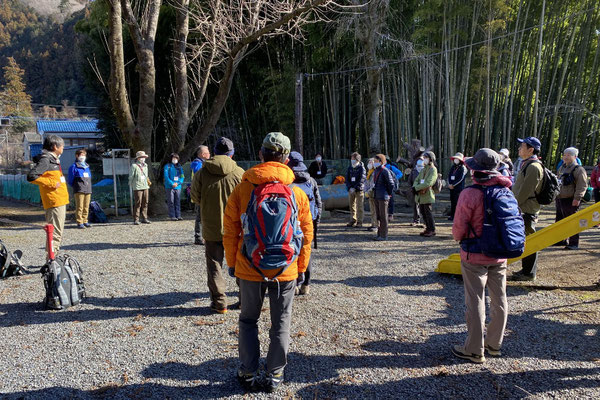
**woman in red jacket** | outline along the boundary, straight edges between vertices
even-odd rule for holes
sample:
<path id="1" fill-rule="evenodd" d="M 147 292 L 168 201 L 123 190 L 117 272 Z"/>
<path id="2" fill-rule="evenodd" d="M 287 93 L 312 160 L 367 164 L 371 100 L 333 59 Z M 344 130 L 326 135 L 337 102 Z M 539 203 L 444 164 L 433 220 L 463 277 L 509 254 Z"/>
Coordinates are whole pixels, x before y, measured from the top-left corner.
<path id="1" fill-rule="evenodd" d="M 467 338 L 464 345 L 453 345 L 452 352 L 455 356 L 477 363 L 485 362 L 484 349 L 492 356 L 499 356 L 507 320 L 508 307 L 506 293 L 506 284 L 507 260 L 488 257 L 482 253 L 467 252 L 461 248 L 461 267 L 465 291 Z M 484 219 L 484 191 L 472 186 L 462 190 L 457 204 L 452 231 L 454 239 L 458 241 L 465 239 L 480 237 L 482 235 Z M 472 157 L 465 160 L 465 164 L 472 174 L 473 182 L 477 185 L 510 187 L 512 184 L 510 178 L 502 175 L 497 169 L 501 157 L 492 149 L 482 148 Z M 484 338 L 484 332 L 486 315 L 485 308 L 485 289 L 487 285 L 491 301 L 490 308 L 490 321 Z"/>

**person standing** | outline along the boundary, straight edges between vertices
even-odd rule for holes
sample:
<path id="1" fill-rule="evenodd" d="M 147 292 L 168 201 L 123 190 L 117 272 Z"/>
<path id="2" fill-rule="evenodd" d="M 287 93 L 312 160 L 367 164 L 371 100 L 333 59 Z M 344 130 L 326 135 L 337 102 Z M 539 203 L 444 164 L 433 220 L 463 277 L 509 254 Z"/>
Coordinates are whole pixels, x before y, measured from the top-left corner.
<path id="1" fill-rule="evenodd" d="M 578 155 L 578 149 L 574 147 L 569 147 L 563 151 L 563 163 L 559 169 L 558 174 L 560 185 L 560 191 L 556 199 L 556 217 L 555 221 L 557 222 L 577 212 L 588 186 L 587 181 L 587 174 L 584 168 L 576 163 L 576 159 Z M 568 240 L 557 243 L 560 245 L 565 245 L 565 250 L 577 250 L 579 243 L 579 234 L 571 236 Z"/>
<path id="2" fill-rule="evenodd" d="M 135 162 L 131 165 L 129 175 L 129 184 L 132 189 L 134 197 L 134 209 L 133 211 L 134 225 L 140 225 L 140 214 L 141 216 L 141 222 L 145 224 L 149 224 L 151 223 L 148 217 L 149 189 L 151 182 L 148 176 L 148 167 L 146 161 L 148 155 L 143 151 L 138 151 L 136 154 Z"/>
<path id="3" fill-rule="evenodd" d="M 521 161 L 512 189 L 521 211 L 525 224 L 525 232 L 528 236 L 534 233 L 538 218 L 538 215 L 541 207 L 536 198 L 536 193 L 540 193 L 543 183 L 544 174 L 542 165 L 538 158 L 541 147 L 541 142 L 535 137 L 526 137 L 525 139 L 516 139 L 520 144 L 518 150 Z M 536 279 L 537 267 L 537 253 L 534 253 L 522 259 L 522 268 L 511 275 L 510 279 L 517 281 L 533 281 Z"/>
<path id="4" fill-rule="evenodd" d="M 322 203 L 319 189 L 315 180 L 307 173 L 307 168 L 303 162 L 303 156 L 298 152 L 292 151 L 288 158 L 288 165 L 294 173 L 295 179 L 293 185 L 301 188 L 306 194 L 309 201 L 310 208 L 313 225 L 313 231 L 315 240 L 318 225 L 322 212 Z M 312 269 L 312 259 L 310 259 L 306 271 L 298 276 L 295 294 L 299 295 L 308 295 L 310 290 L 310 285 Z M 313 239 L 313 244 L 316 242 Z"/>
<path id="5" fill-rule="evenodd" d="M 386 158 L 384 154 L 377 154 L 374 158 L 374 180 L 373 187 L 375 203 L 375 208 L 378 224 L 377 236 L 373 238 L 376 241 L 383 241 L 387 240 L 388 234 L 388 204 L 390 199 L 393 194 L 394 184 L 392 173 L 389 169 L 385 168 Z"/>
<path id="6" fill-rule="evenodd" d="M 415 200 L 418 204 L 420 213 L 424 220 L 426 227 L 424 231 L 419 235 L 426 237 L 432 237 L 436 235 L 435 228 L 435 221 L 432 213 L 433 211 L 433 205 L 435 202 L 435 195 L 433 191 L 433 187 L 437 180 L 438 174 L 435 164 L 436 156 L 432 151 L 426 151 L 423 155 L 423 161 L 424 167 L 417 177 L 413 185 L 416 193 Z"/>
<path id="7" fill-rule="evenodd" d="M 451 159 L 453 163 L 448 175 L 448 187 L 450 191 L 451 210 L 448 220 L 452 221 L 454 218 L 457 202 L 460 194 L 464 188 L 467 173 L 467 169 L 464 164 L 464 155 L 458 151 Z"/>
<path id="8" fill-rule="evenodd" d="M 197 148 L 196 154 L 196 158 L 192 161 L 191 166 L 191 172 L 192 180 L 193 182 L 195 174 L 202 168 L 204 162 L 210 158 L 210 152 L 207 146 L 202 145 Z M 201 210 L 199 204 L 195 204 L 195 214 L 196 214 L 194 230 L 194 243 L 197 245 L 203 245 L 204 241 L 201 230 Z M 192 200 L 193 203 L 193 197 Z"/>
<path id="9" fill-rule="evenodd" d="M 355 151 L 351 156 L 351 164 L 347 170 L 346 179 L 345 183 L 348 191 L 350 214 L 351 220 L 347 223 L 346 227 L 352 227 L 356 225 L 359 229 L 363 226 L 364 210 L 364 190 L 366 178 L 366 172 L 364 166 L 361 161 L 361 155 Z"/>
<path id="10" fill-rule="evenodd" d="M 166 196 L 168 207 L 169 216 L 173 222 L 174 221 L 182 220 L 181 213 L 181 206 L 180 201 L 182 184 L 184 181 L 184 172 L 179 163 L 179 155 L 176 153 L 171 153 L 171 161 L 165 165 L 163 170 L 164 176 L 164 183 L 166 191 Z"/>
<path id="11" fill-rule="evenodd" d="M 411 171 L 408 178 L 409 190 L 406 196 L 408 204 L 412 207 L 413 213 L 413 221 L 410 225 L 416 227 L 421 226 L 421 217 L 418 205 L 416 201 L 416 195 L 417 193 L 414 188 L 414 184 L 419 173 L 424 169 L 424 165 L 422 156 L 419 156 L 414 163 L 414 167 Z"/>
<path id="12" fill-rule="evenodd" d="M 509 155 L 510 154 L 508 149 L 504 148 L 503 148 L 499 150 L 498 154 L 500 155 L 501 161 L 503 163 L 507 166 L 509 174 L 504 176 L 512 176 L 514 173 L 514 165 Z"/>
<path id="13" fill-rule="evenodd" d="M 390 156 L 386 156 L 386 161 L 385 168 L 387 168 L 392 172 L 392 176 L 394 183 L 394 189 L 392 195 L 388 204 L 388 222 L 392 221 L 394 217 L 394 210 L 395 204 L 394 195 L 398 190 L 400 186 L 400 181 L 403 176 L 403 174 L 401 170 L 391 162 Z"/>
<path id="14" fill-rule="evenodd" d="M 78 149 L 75 154 L 77 160 L 69 167 L 67 182 L 73 189 L 76 207 L 75 214 L 78 229 L 88 228 L 92 226 L 88 222 L 89 208 L 92 190 L 91 173 L 89 166 L 86 162 L 86 157 L 87 153 L 85 149 Z"/>
<path id="15" fill-rule="evenodd" d="M 318 184 L 322 184 L 322 179 L 326 176 L 328 169 L 327 165 L 322 159 L 322 153 L 317 153 L 314 161 L 309 165 L 308 172 L 312 178 L 316 180 Z"/>
<path id="16" fill-rule="evenodd" d="M 482 235 L 485 218 L 485 192 L 474 185 L 465 189 L 459 197 L 452 232 L 454 239 L 461 242 L 461 268 L 464 286 L 466 310 L 466 322 L 468 334 L 464 345 L 454 345 L 451 350 L 455 356 L 477 363 L 485 362 L 484 350 L 492 356 L 500 356 L 504 333 L 507 321 L 508 307 L 506 292 L 507 259 L 490 257 L 482 253 L 478 245 L 472 245 Z M 509 188 L 512 184 L 510 178 L 500 174 L 497 170 L 500 159 L 499 155 L 491 149 L 484 148 L 477 151 L 475 155 L 464 162 L 473 173 L 473 180 L 476 185 L 486 188 L 492 187 Z M 485 290 L 487 286 L 490 298 L 490 321 L 485 330 L 486 311 Z"/>
<path id="17" fill-rule="evenodd" d="M 238 348 L 241 365 L 237 373 L 237 379 L 246 390 L 253 391 L 263 389 L 269 392 L 275 391 L 283 381 L 289 347 L 292 307 L 298 274 L 306 271 L 310 257 L 313 236 L 312 219 L 308 198 L 300 187 L 291 187 L 292 195 L 284 189 L 284 185 L 291 185 L 295 178 L 291 169 L 286 164 L 291 148 L 290 140 L 280 132 L 271 132 L 264 139 L 259 155 L 262 162 L 245 172 L 241 182 L 234 190 L 227 202 L 224 219 L 224 232 L 223 241 L 227 262 L 235 276 L 240 279 L 241 309 L 239 320 L 239 343 Z M 276 242 L 268 245 L 276 245 L 282 236 L 278 234 L 282 221 L 295 222 L 291 237 L 285 236 L 291 241 L 285 246 L 288 256 L 284 261 L 274 253 L 260 253 L 258 246 L 253 250 L 245 245 L 246 240 L 259 240 L 244 230 L 268 218 L 270 223 L 261 228 L 268 239 L 261 236 L 261 243 L 276 237 Z M 263 380 L 259 374 L 260 345 L 258 333 L 258 322 L 267 290 L 269 295 L 271 323 L 269 348 L 266 360 L 266 375 Z M 295 204 L 291 205 L 294 212 L 288 217 L 259 216 L 257 212 L 249 209 L 249 205 L 255 205 L 255 196 L 269 195 L 270 190 L 281 190 L 281 196 L 271 197 L 269 202 L 281 204 L 295 198 Z M 275 263 L 284 265 L 273 269 L 259 268 L 264 263 Z M 300 229 L 303 237 L 298 236 Z"/>
<path id="18" fill-rule="evenodd" d="M 50 249 L 56 255 L 60 248 L 66 215 L 66 206 L 69 202 L 69 197 L 65 178 L 63 175 L 60 163 L 60 158 L 64 149 L 64 141 L 60 136 L 54 135 L 49 135 L 44 138 L 42 153 L 34 159 L 35 164 L 28 174 L 27 180 L 32 183 L 38 185 L 42 202 L 45 212 L 45 222 L 54 226 L 54 230 L 52 244 L 52 249 L 46 248 L 47 260 L 50 259 Z"/>
<path id="19" fill-rule="evenodd" d="M 597 161 L 597 165 L 593 168 L 590 181 L 591 181 L 591 185 L 593 189 L 594 199 L 595 203 L 596 203 L 600 202 L 600 156 Z"/>
<path id="20" fill-rule="evenodd" d="M 213 150 L 215 154 L 213 158 L 203 161 L 204 165 L 193 177 L 191 192 L 192 200 L 200 208 L 203 224 L 202 235 L 205 242 L 205 253 L 207 268 L 207 280 L 211 301 L 210 308 L 212 312 L 223 314 L 227 312 L 226 284 L 221 272 L 224 258 L 223 233 L 223 217 L 227 201 L 237 184 L 241 182 L 243 171 L 232 158 L 234 153 L 234 144 L 229 138 L 221 137 L 217 141 Z"/>
<path id="21" fill-rule="evenodd" d="M 377 219 L 375 202 L 374 195 L 374 158 L 369 158 L 367 166 L 367 171 L 365 185 L 365 195 L 369 201 L 369 208 L 371 216 L 371 226 L 367 227 L 367 231 L 373 231 L 377 230 L 378 224 Z"/>

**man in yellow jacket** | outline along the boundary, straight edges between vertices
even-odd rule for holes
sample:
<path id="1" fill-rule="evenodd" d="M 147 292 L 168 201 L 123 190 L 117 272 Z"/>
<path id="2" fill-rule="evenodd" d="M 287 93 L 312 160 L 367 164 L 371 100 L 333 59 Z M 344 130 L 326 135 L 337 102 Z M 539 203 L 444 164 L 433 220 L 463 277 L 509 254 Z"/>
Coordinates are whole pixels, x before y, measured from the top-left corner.
<path id="1" fill-rule="evenodd" d="M 46 223 L 54 226 L 54 231 L 52 245 L 55 254 L 59 251 L 66 215 L 66 206 L 69 202 L 69 198 L 66 181 L 59 160 L 64 148 L 64 142 L 62 138 L 56 135 L 50 135 L 44 139 L 42 152 L 35 160 L 35 165 L 28 174 L 27 180 L 30 182 L 39 186 L 40 194 L 45 212 Z M 49 258 L 49 249 L 47 249 L 47 258 Z"/>
<path id="2" fill-rule="evenodd" d="M 243 230 L 248 227 L 248 205 L 256 190 L 266 187 L 262 184 L 277 183 L 290 186 L 294 180 L 294 173 L 286 164 L 291 148 L 289 139 L 280 132 L 272 132 L 266 136 L 259 154 L 262 163 L 245 172 L 240 183 L 233 191 L 227 202 L 224 217 L 224 231 L 223 242 L 227 262 L 231 271 L 240 281 L 241 311 L 239 321 L 239 353 L 241 365 L 236 376 L 246 390 L 253 391 L 263 389 L 272 393 L 283 380 L 283 372 L 286 364 L 290 338 L 290 327 L 295 285 L 298 274 L 306 271 L 310 256 L 313 231 L 309 200 L 300 187 L 291 187 L 296 204 L 298 226 L 295 230 L 294 237 L 301 230 L 298 254 L 289 257 L 287 267 L 278 269 L 269 269 L 259 268 L 257 261 L 262 262 L 262 257 L 271 257 L 270 253 L 259 253 L 259 257 L 252 257 L 252 261 L 248 258 L 244 237 L 252 234 Z M 267 358 L 266 373 L 263 379 L 259 373 L 260 344 L 258 337 L 258 322 L 267 288 L 269 293 L 271 319 L 270 342 Z"/>

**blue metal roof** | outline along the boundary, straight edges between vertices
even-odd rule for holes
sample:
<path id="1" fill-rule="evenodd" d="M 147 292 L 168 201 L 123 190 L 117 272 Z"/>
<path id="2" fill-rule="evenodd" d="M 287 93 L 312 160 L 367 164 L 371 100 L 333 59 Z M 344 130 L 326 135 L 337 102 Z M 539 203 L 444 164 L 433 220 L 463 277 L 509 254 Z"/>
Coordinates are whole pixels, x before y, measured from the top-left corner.
<path id="1" fill-rule="evenodd" d="M 98 120 L 37 120 L 37 129 L 39 134 L 52 133 L 101 133 L 101 131 L 98 127 Z"/>

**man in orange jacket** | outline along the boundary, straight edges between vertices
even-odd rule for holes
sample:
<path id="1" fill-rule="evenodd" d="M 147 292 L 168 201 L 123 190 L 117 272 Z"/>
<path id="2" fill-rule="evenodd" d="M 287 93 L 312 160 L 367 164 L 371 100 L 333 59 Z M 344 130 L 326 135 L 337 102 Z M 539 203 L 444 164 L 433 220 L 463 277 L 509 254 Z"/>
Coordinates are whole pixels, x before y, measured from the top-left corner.
<path id="1" fill-rule="evenodd" d="M 42 153 L 34 160 L 36 164 L 29 173 L 27 179 L 30 182 L 39 186 L 40 195 L 45 211 L 46 223 L 54 226 L 53 240 L 52 245 L 54 253 L 58 252 L 62 238 L 66 214 L 66 206 L 69 202 L 69 198 L 66 181 L 59 160 L 64 148 L 64 142 L 62 138 L 56 135 L 49 135 L 44 140 Z M 47 249 L 47 258 L 49 258 L 49 249 Z"/>
<path id="2" fill-rule="evenodd" d="M 236 376 L 244 388 L 251 391 L 262 389 L 272 393 L 283 380 L 283 372 L 286 364 L 290 338 L 290 327 L 295 285 L 298 274 L 305 272 L 309 261 L 313 236 L 312 220 L 308 198 L 300 187 L 291 187 L 297 208 L 297 221 L 302 232 L 299 254 L 284 269 L 260 269 L 245 253 L 243 219 L 247 218 L 248 205 L 255 190 L 260 185 L 275 182 L 290 186 L 294 180 L 294 173 L 286 164 L 291 148 L 289 139 L 280 132 L 273 132 L 268 134 L 263 142 L 259 155 L 262 162 L 244 173 L 242 181 L 234 190 L 228 200 L 224 216 L 224 231 L 223 242 L 227 263 L 230 267 L 230 273 L 240 279 L 241 312 L 239 319 L 239 353 L 241 365 Z M 263 380 L 259 373 L 260 347 L 257 324 L 267 289 L 269 293 L 270 311 L 271 316 L 270 343 L 266 363 L 266 374 Z"/>

